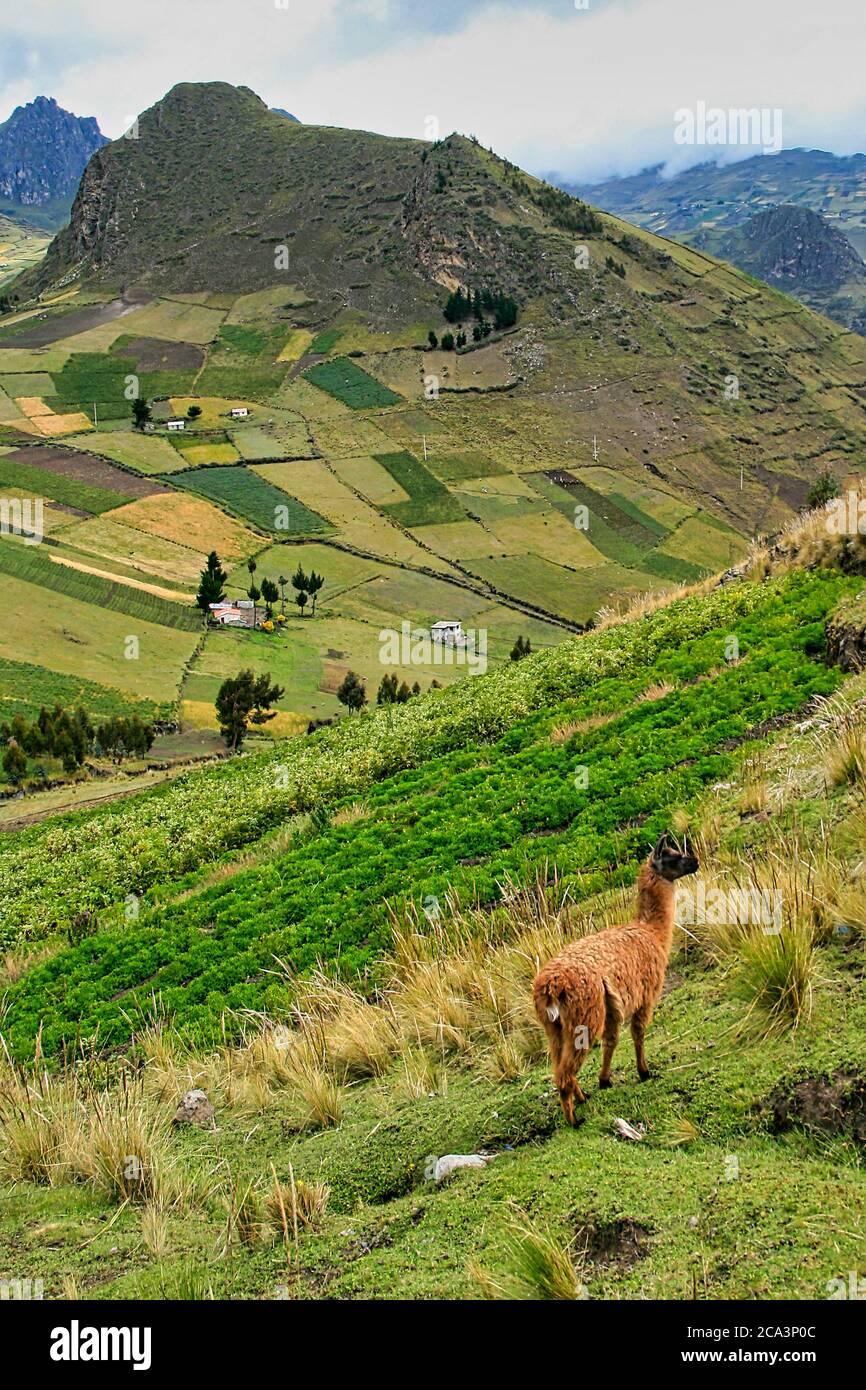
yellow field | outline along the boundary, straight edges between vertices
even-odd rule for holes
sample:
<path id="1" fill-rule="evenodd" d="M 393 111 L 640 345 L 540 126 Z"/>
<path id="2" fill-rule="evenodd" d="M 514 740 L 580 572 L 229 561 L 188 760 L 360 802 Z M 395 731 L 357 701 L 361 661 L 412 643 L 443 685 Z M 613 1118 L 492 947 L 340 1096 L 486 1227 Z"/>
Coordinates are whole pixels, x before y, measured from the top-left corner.
<path id="1" fill-rule="evenodd" d="M 298 360 L 303 356 L 313 339 L 313 334 L 305 329 L 293 329 L 286 343 L 276 359 L 279 362 L 293 362 Z"/>
<path id="2" fill-rule="evenodd" d="M 187 493 L 174 492 L 153 495 L 138 499 L 111 512 L 111 520 L 127 529 L 132 529 L 183 546 L 189 555 L 194 571 L 188 576 L 197 578 L 206 554 L 215 549 L 223 561 L 234 562 L 245 558 L 260 548 L 261 541 L 240 522 L 233 519 L 204 499 Z"/>
<path id="3" fill-rule="evenodd" d="M 57 414 L 47 405 L 41 397 L 17 397 L 15 403 L 26 419 L 19 422 L 19 427 L 31 433 L 37 433 L 51 437 L 63 434 L 92 429 L 93 425 L 89 418 L 81 412 Z"/>
<path id="4" fill-rule="evenodd" d="M 203 565 L 203 550 L 207 542 L 203 542 L 201 551 L 113 520 L 115 513 L 74 523 L 62 533 L 64 542 L 76 550 L 134 571 L 151 581 L 155 579 L 179 585 L 196 585 Z"/>
<path id="5" fill-rule="evenodd" d="M 309 716 L 287 711 L 277 711 L 274 718 L 257 730 L 257 733 L 282 738 L 305 732 L 309 721 Z M 185 699 L 181 703 L 181 719 L 190 724 L 196 729 L 214 729 L 218 727 L 215 706 L 207 701 L 189 700 Z"/>
<path id="6" fill-rule="evenodd" d="M 130 466 L 143 473 L 150 475 L 164 474 L 182 469 L 186 466 L 185 460 L 165 439 L 155 434 L 147 434 L 132 430 L 100 431 L 81 437 L 71 437 L 64 440 L 64 444 L 74 448 L 81 448 L 116 462 Z"/>
<path id="7" fill-rule="evenodd" d="M 446 558 L 469 560 L 505 554 L 507 549 L 503 542 L 472 520 L 412 528 L 412 534 Z"/>
<path id="8" fill-rule="evenodd" d="M 605 565 L 605 558 L 593 545 L 585 532 L 575 527 L 567 518 L 557 511 L 492 520 L 489 524 L 490 528 L 503 544 L 507 553 L 517 555 L 531 551 L 552 562 L 574 568 L 581 568 Z"/>
<path id="9" fill-rule="evenodd" d="M 191 465 L 206 464 L 216 465 L 238 463 L 241 457 L 236 448 L 231 443 L 217 443 L 195 445 L 180 451 L 184 459 Z"/>

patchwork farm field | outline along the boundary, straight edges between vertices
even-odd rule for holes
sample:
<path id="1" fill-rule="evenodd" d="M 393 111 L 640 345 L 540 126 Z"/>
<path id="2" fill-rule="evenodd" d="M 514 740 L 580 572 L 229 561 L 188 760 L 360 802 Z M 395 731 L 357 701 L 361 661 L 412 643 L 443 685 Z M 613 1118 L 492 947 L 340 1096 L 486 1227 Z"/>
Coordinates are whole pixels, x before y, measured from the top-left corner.
<path id="1" fill-rule="evenodd" d="M 283 531 L 287 534 L 309 534 L 328 529 L 327 522 L 294 498 L 248 468 L 229 467 L 203 468 L 175 475 L 174 482 L 223 506 L 267 532 Z"/>
<path id="2" fill-rule="evenodd" d="M 214 549 L 230 574 L 228 593 L 241 598 L 249 586 L 246 560 L 267 566 L 274 539 L 296 542 L 280 549 L 283 574 L 314 562 L 328 580 L 315 620 L 290 614 L 284 643 L 298 654 L 235 633 L 220 650 L 248 649 L 256 670 L 270 654 L 275 680 L 286 688 L 275 733 L 339 711 L 334 692 L 348 669 L 360 671 L 374 696 L 380 678 L 379 631 L 451 618 L 487 630 L 491 662 L 506 662 L 518 636 L 546 648 L 637 592 L 669 589 L 736 561 L 754 524 L 781 522 L 797 502 L 796 487 L 768 498 L 757 469 L 740 490 L 738 468 L 705 409 L 676 387 L 683 437 L 675 449 L 663 444 L 652 420 L 661 398 L 659 353 L 625 364 L 610 343 L 587 356 L 582 340 L 545 329 L 540 349 L 535 308 L 526 304 L 527 327 L 464 354 L 420 351 L 428 333 L 422 322 L 375 329 L 353 311 L 313 327 L 309 299 L 297 285 L 240 294 L 203 293 L 128 300 L 71 294 L 51 307 L 0 321 L 0 488 L 10 501 L 43 497 L 45 530 L 60 565 L 29 566 L 30 581 L 45 575 L 45 592 L 97 609 L 106 591 L 127 617 L 144 616 L 146 600 L 190 609 L 205 558 Z M 210 641 L 181 688 L 185 662 L 178 657 L 172 684 L 177 716 L 212 729 L 215 682 Z M 835 409 L 848 419 L 850 391 L 866 367 L 847 340 L 838 346 Z M 791 448 L 791 420 L 773 417 L 763 477 L 772 491 L 788 464 L 769 455 Z M 134 430 L 125 386 L 132 373 L 154 412 L 151 431 Z M 818 419 L 830 404 L 819 399 L 801 420 L 801 453 L 827 447 Z M 70 641 L 62 635 L 42 645 L 48 673 L 70 674 Z M 162 656 L 159 671 L 139 685 L 167 698 Z M 708 262 L 676 262 L 683 276 L 705 275 Z M 82 663 L 74 672 L 116 687 L 104 663 L 97 678 Z M 436 673 L 425 668 L 400 673 L 427 685 Z M 184 433 L 167 434 L 168 416 L 186 417 Z M 425 396 L 425 376 L 439 378 L 439 398 Z M 249 418 L 231 420 L 233 406 L 247 407 Z M 356 570 L 342 583 L 347 550 Z M 64 432 L 40 444 L 43 428 Z M 586 508 L 586 525 L 574 525 L 578 508 Z M 642 265 L 644 289 L 656 283 Z"/>

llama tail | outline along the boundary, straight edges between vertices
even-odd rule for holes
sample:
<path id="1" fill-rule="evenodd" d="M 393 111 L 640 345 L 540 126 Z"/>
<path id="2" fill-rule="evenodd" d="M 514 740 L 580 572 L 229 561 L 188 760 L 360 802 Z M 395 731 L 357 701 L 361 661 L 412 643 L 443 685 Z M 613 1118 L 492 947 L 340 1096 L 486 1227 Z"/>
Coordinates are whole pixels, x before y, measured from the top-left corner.
<path id="1" fill-rule="evenodd" d="M 541 975 L 535 981 L 533 992 L 535 1008 L 539 1019 L 545 1027 L 562 1029 L 566 1024 L 564 1005 L 567 996 L 561 981 Z"/>

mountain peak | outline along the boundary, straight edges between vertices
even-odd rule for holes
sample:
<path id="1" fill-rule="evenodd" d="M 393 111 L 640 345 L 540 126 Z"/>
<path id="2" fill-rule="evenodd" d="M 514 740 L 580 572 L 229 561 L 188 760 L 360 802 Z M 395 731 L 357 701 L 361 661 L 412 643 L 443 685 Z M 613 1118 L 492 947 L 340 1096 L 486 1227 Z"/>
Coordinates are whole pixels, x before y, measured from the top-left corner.
<path id="1" fill-rule="evenodd" d="M 41 94 L 25 105 L 18 106 L 0 127 L 0 213 L 52 230 L 61 224 L 67 216 L 82 173 L 91 155 L 107 142 L 94 116 L 80 117 L 60 107 L 55 98 Z"/>

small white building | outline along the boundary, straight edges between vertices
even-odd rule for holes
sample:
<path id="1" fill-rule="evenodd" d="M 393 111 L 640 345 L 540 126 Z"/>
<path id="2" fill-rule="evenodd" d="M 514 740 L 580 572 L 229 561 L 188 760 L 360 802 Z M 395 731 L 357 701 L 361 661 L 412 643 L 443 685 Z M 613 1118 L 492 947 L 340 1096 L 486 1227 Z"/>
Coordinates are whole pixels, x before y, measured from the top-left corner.
<path id="1" fill-rule="evenodd" d="M 430 630 L 431 640 L 450 646 L 461 646 L 465 644 L 466 639 L 462 631 L 462 624 L 458 621 L 442 621 L 435 622 Z"/>
<path id="2" fill-rule="evenodd" d="M 185 430 L 185 419 L 177 417 L 167 419 L 166 424 L 167 430 L 172 431 Z"/>
<path id="3" fill-rule="evenodd" d="M 210 612 L 212 619 L 222 626 L 231 627 L 253 627 L 258 619 L 259 612 L 263 613 L 265 609 L 261 608 L 256 611 L 257 606 L 250 600 L 243 599 L 234 601 L 226 600 L 219 603 L 209 605 Z"/>
<path id="4" fill-rule="evenodd" d="M 240 406 L 238 407 L 230 407 L 230 413 L 231 417 L 236 419 L 241 418 L 245 418 L 249 416 L 250 412 L 249 408 L 245 406 Z"/>

